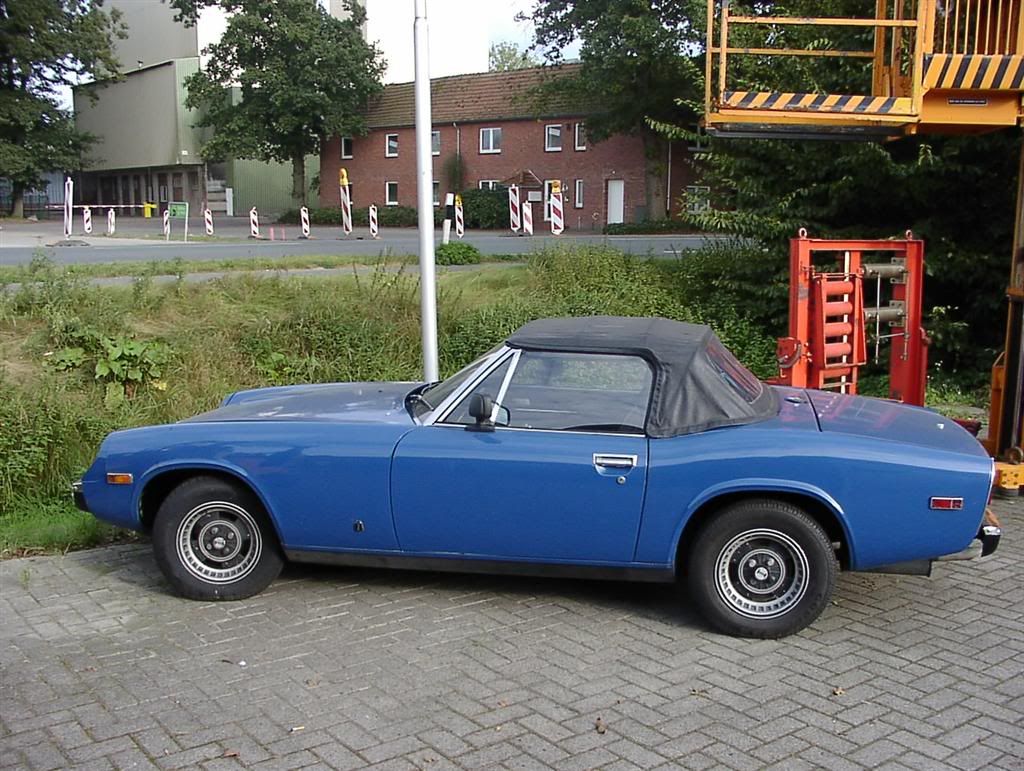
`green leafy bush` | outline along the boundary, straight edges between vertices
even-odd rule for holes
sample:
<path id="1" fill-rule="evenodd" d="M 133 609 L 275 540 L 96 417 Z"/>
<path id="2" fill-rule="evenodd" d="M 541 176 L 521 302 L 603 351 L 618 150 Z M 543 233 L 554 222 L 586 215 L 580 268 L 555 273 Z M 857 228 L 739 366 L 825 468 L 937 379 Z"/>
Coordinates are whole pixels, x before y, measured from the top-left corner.
<path id="1" fill-rule="evenodd" d="M 464 218 L 465 226 L 471 229 L 509 229 L 508 193 L 506 189 L 489 190 L 473 188 L 462 192 Z"/>
<path id="2" fill-rule="evenodd" d="M 388 206 L 378 205 L 378 227 L 418 227 L 418 215 L 416 207 L 406 206 Z M 326 208 L 310 208 L 309 215 L 311 226 L 331 226 L 342 227 L 342 211 L 340 207 L 328 207 Z M 353 208 L 352 215 L 353 227 L 366 228 L 369 223 L 368 207 Z M 299 224 L 300 219 L 298 209 L 288 209 L 278 217 L 277 222 L 283 224 Z M 435 207 L 433 218 L 436 227 L 443 219 L 443 207 Z"/>
<path id="3" fill-rule="evenodd" d="M 650 220 L 632 223 L 616 223 L 605 225 L 603 229 L 604 233 L 610 235 L 676 234 L 684 234 L 696 232 L 692 224 L 682 220 L 668 219 Z"/>
<path id="4" fill-rule="evenodd" d="M 435 251 L 435 260 L 438 265 L 454 265 L 477 264 L 481 262 L 482 255 L 479 249 L 471 244 L 458 241 L 452 241 L 447 244 L 439 245 Z"/>

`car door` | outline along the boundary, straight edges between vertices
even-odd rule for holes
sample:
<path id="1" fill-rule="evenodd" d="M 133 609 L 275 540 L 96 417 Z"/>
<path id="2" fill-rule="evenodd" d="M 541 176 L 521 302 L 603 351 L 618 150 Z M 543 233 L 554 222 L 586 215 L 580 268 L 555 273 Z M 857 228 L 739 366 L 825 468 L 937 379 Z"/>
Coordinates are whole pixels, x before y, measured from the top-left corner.
<path id="1" fill-rule="evenodd" d="M 650 366 L 640 357 L 515 351 L 430 424 L 416 427 L 399 441 L 392 463 L 392 507 L 400 547 L 407 552 L 518 560 L 624 563 L 633 560 L 646 482 L 649 443 L 643 432 L 653 378 Z M 467 409 L 473 394 L 486 394 L 495 400 L 496 425 L 490 430 L 478 430 Z"/>

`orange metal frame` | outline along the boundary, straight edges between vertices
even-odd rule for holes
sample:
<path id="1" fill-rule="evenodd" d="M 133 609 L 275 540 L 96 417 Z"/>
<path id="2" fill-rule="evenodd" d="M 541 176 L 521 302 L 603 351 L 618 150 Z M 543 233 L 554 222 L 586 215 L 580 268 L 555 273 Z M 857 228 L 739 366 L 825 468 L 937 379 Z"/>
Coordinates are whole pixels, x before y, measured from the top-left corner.
<path id="1" fill-rule="evenodd" d="M 890 341 L 889 394 L 892 399 L 915 405 L 924 405 L 927 370 L 927 339 L 922 326 L 924 241 L 911 238 L 899 240 L 833 240 L 808 238 L 802 230 L 800 236 L 790 241 L 790 266 L 789 337 L 779 339 L 778 354 L 780 374 L 776 381 L 788 385 L 856 393 L 858 368 L 867 362 L 866 340 L 869 314 L 886 310 L 865 309 L 863 300 L 865 276 L 873 269 L 864 260 L 865 255 L 886 253 L 899 268 L 900 278 L 891 280 L 889 293 L 890 307 L 903 308 L 899 318 L 886 324 Z M 827 271 L 815 267 L 814 257 L 825 252 L 835 257 L 835 267 Z"/>

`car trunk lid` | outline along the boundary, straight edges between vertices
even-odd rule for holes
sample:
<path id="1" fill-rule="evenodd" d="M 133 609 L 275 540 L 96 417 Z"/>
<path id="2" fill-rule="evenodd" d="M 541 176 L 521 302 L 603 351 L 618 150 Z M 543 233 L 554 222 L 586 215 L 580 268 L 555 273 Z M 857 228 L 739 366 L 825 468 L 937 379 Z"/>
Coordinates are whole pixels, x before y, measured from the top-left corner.
<path id="1" fill-rule="evenodd" d="M 983 456 L 985 452 L 978 441 L 954 421 L 931 410 L 887 400 L 812 390 L 806 390 L 822 431 L 877 438 L 930 448 Z"/>

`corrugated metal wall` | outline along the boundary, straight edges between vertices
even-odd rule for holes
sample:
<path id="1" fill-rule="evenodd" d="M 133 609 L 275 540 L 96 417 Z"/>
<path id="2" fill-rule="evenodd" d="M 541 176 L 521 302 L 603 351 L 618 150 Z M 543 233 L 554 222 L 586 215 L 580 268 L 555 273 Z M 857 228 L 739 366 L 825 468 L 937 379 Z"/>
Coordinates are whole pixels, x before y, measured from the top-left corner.
<path id="1" fill-rule="evenodd" d="M 293 207 L 291 196 L 291 164 L 272 163 L 250 160 L 234 160 L 227 163 L 227 186 L 234 188 L 234 211 L 236 216 L 244 216 L 254 205 L 261 214 L 269 216 L 278 214 Z M 307 156 L 305 165 L 307 187 L 312 183 L 314 175 L 319 174 L 319 158 L 315 156 Z M 315 190 L 307 196 L 311 206 L 315 206 L 319 195 Z"/>

